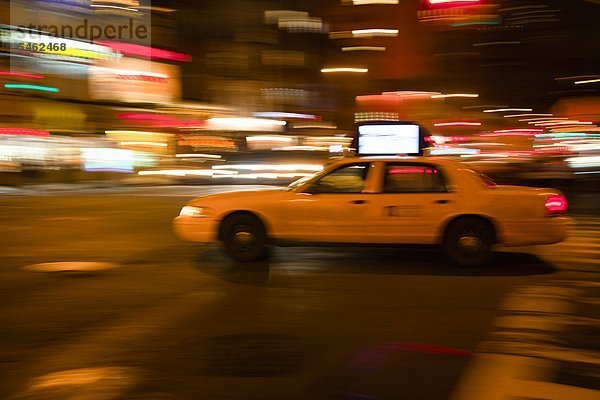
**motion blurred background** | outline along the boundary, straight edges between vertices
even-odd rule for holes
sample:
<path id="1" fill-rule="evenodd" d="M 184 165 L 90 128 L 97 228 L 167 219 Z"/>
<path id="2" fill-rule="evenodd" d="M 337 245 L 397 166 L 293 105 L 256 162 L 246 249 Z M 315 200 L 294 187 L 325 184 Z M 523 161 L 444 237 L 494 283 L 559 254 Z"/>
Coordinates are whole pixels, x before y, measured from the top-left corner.
<path id="1" fill-rule="evenodd" d="M 175 1 L 113 0 L 1 0 L 0 5 L 0 186 L 97 183 L 118 184 L 287 183 L 320 169 L 329 158 L 343 156 L 352 146 L 357 121 L 416 121 L 430 132 L 428 155 L 457 157 L 502 183 L 556 186 L 568 192 L 597 191 L 600 171 L 600 64 L 600 3 L 596 0 L 321 0 L 285 1 L 245 0 L 179 0 Z"/>

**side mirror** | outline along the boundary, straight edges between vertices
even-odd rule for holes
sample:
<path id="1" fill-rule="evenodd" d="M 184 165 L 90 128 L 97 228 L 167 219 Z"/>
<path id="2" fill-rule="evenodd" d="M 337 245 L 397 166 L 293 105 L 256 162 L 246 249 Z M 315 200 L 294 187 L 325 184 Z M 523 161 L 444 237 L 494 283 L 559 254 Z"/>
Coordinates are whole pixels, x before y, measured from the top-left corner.
<path id="1" fill-rule="evenodd" d="M 315 194 L 319 193 L 320 189 L 320 185 L 319 182 L 316 182 L 308 187 L 304 192 L 310 194 Z"/>

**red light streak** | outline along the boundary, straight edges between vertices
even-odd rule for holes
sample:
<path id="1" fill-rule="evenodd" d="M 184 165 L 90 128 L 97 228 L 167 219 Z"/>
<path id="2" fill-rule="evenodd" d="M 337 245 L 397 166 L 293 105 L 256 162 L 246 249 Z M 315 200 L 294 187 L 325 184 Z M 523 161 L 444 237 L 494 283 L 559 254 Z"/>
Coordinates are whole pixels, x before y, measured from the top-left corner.
<path id="1" fill-rule="evenodd" d="M 463 6 L 467 4 L 475 4 L 480 2 L 480 0 L 429 0 L 427 1 L 430 6 Z"/>
<path id="2" fill-rule="evenodd" d="M 146 113 L 121 113 L 117 115 L 118 118 L 137 122 L 159 127 L 178 127 L 201 126 L 205 125 L 207 121 L 201 120 L 187 120 L 167 115 L 161 115 Z"/>
<path id="3" fill-rule="evenodd" d="M 438 123 L 434 123 L 434 126 L 438 127 L 453 126 L 479 126 L 483 125 L 479 122 L 472 122 L 458 121 L 456 122 L 448 122 Z"/>
<path id="4" fill-rule="evenodd" d="M 21 128 L 0 128 L 0 134 L 13 135 L 20 135 L 33 136 L 46 137 L 50 136 L 50 132 L 45 130 L 40 130 Z"/>
<path id="5" fill-rule="evenodd" d="M 475 136 L 484 137 L 506 137 L 515 136 L 513 137 L 522 136 L 526 137 L 530 136 L 534 136 L 539 133 L 545 131 L 542 129 L 517 129 L 513 130 L 502 130 L 486 133 L 478 134 Z"/>
<path id="6" fill-rule="evenodd" d="M 127 55 L 136 56 L 151 59 L 160 59 L 179 62 L 191 62 L 191 56 L 187 54 L 161 49 L 133 44 L 109 41 L 98 41 L 97 44 L 103 45 L 109 47 L 113 50 L 120 52 Z"/>
<path id="7" fill-rule="evenodd" d="M 0 76 L 10 76 L 26 78 L 37 79 L 44 79 L 44 76 L 40 75 L 24 73 L 19 72 L 7 71 L 0 71 Z"/>
<path id="8" fill-rule="evenodd" d="M 395 168 L 388 170 L 389 175 L 390 174 L 403 174 L 416 173 L 437 174 L 438 172 L 437 170 L 429 168 L 423 168 L 415 167 L 413 168 Z"/>

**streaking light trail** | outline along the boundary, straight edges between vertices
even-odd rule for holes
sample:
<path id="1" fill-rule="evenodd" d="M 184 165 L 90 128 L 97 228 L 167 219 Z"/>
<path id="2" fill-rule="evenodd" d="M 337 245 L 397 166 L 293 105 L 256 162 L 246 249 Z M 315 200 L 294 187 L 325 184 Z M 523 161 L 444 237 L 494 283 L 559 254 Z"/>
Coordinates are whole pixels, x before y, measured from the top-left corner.
<path id="1" fill-rule="evenodd" d="M 7 89 L 16 89 L 31 90 L 38 91 L 51 92 L 56 93 L 60 91 L 58 88 L 43 86 L 34 85 L 22 84 L 6 84 L 3 86 Z"/>

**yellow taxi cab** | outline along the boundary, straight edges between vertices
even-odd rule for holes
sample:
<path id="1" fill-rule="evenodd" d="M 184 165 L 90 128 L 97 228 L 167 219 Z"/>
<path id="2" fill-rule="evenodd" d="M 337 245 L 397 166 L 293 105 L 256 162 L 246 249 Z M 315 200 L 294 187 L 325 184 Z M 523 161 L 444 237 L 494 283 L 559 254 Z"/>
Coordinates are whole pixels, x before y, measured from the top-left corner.
<path id="1" fill-rule="evenodd" d="M 228 254 L 236 260 L 251 261 L 266 258 L 269 245 L 295 246 L 344 244 L 371 245 L 406 244 L 441 245 L 449 260 L 463 266 L 478 266 L 487 263 L 495 246 L 519 246 L 557 243 L 565 240 L 571 220 L 566 216 L 567 202 L 563 194 L 553 189 L 495 185 L 490 179 L 453 160 L 424 157 L 350 157 L 329 164 L 321 171 L 299 180 L 284 188 L 216 194 L 198 197 L 188 203 L 174 220 L 174 230 L 179 237 L 192 242 L 211 243 L 221 242 Z"/>

